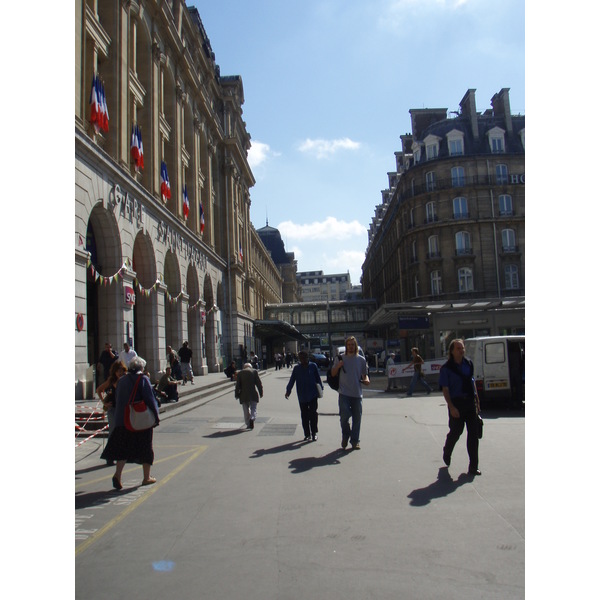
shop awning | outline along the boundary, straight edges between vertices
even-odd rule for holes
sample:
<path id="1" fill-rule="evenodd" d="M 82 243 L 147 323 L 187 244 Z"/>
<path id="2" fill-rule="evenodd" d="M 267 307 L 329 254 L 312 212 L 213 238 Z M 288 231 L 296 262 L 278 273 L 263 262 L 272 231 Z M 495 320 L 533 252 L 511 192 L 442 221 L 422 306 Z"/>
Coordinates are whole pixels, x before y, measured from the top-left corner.
<path id="1" fill-rule="evenodd" d="M 285 321 L 275 320 L 257 320 L 254 324 L 254 331 L 256 336 L 264 340 L 271 338 L 279 338 L 283 337 L 299 341 L 305 341 L 308 339 L 292 325 Z"/>
<path id="2" fill-rule="evenodd" d="M 367 325 L 371 327 L 391 325 L 398 323 L 398 319 L 403 317 L 429 315 L 440 313 L 452 313 L 472 311 L 513 309 L 525 307 L 525 298 L 521 297 L 488 299 L 458 301 L 419 303 L 394 303 L 386 304 L 377 309 L 370 318 Z"/>

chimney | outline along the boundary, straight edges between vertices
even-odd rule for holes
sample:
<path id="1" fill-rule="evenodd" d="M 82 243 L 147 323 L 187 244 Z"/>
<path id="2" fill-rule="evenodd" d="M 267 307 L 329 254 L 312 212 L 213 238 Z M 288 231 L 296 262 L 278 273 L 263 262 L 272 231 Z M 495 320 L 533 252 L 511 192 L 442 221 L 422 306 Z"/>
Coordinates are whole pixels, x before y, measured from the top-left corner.
<path id="1" fill-rule="evenodd" d="M 470 121 L 473 137 L 477 140 L 479 139 L 478 122 L 477 117 L 475 97 L 475 89 L 468 89 L 460 103 L 461 115 L 464 115 Z"/>
<path id="2" fill-rule="evenodd" d="M 502 88 L 499 93 L 495 94 L 491 99 L 491 103 L 495 116 L 502 117 L 504 122 L 507 133 L 511 134 L 513 130 L 512 125 L 512 121 L 509 98 L 509 88 Z"/>

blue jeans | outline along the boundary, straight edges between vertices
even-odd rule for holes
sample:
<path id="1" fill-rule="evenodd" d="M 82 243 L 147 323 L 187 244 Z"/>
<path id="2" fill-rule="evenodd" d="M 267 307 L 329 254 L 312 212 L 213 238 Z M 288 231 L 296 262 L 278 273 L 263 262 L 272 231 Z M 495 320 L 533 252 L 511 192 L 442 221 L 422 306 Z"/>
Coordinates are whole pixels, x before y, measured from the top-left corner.
<path id="1" fill-rule="evenodd" d="M 359 442 L 362 411 L 362 399 L 359 397 L 352 397 L 339 394 L 339 408 L 342 436 L 344 440 L 350 439 L 351 444 L 356 444 Z M 352 426 L 350 429 L 349 421 L 352 417 Z"/>
<path id="2" fill-rule="evenodd" d="M 431 393 L 432 389 L 426 381 L 420 372 L 415 371 L 412 378 L 407 394 L 409 396 L 411 396 L 414 390 L 416 383 L 420 381 L 426 388 L 428 393 Z"/>

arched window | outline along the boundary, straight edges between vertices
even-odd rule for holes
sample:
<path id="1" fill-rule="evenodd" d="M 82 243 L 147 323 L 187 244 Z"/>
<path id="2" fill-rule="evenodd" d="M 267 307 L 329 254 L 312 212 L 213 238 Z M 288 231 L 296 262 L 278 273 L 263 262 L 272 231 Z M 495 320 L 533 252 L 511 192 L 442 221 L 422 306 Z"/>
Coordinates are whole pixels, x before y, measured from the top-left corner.
<path id="1" fill-rule="evenodd" d="M 435 173 L 432 171 L 426 173 L 426 191 L 431 192 L 435 190 Z"/>
<path id="2" fill-rule="evenodd" d="M 470 234 L 464 230 L 460 232 L 456 233 L 455 237 L 456 253 L 458 255 L 472 254 L 471 241 Z"/>
<path id="3" fill-rule="evenodd" d="M 438 235 L 433 235 L 428 238 L 428 258 L 435 258 L 440 256 L 439 239 Z"/>
<path id="4" fill-rule="evenodd" d="M 433 202 L 428 202 L 426 205 L 426 222 L 429 223 L 435 222 L 437 219 L 435 202 L 431 201 Z"/>
<path id="5" fill-rule="evenodd" d="M 451 175 L 452 187 L 461 187 L 465 185 L 465 180 L 464 169 L 461 165 L 456 167 L 452 167 L 451 171 Z"/>
<path id="6" fill-rule="evenodd" d="M 505 194 L 499 196 L 499 212 L 501 216 L 513 215 L 513 211 L 512 196 Z"/>
<path id="7" fill-rule="evenodd" d="M 464 219 L 469 217 L 468 207 L 468 203 L 466 197 L 457 197 L 453 199 L 453 219 Z"/>
<path id="8" fill-rule="evenodd" d="M 501 231 L 502 239 L 502 248 L 504 252 L 517 252 L 515 233 L 513 229 L 505 229 Z"/>

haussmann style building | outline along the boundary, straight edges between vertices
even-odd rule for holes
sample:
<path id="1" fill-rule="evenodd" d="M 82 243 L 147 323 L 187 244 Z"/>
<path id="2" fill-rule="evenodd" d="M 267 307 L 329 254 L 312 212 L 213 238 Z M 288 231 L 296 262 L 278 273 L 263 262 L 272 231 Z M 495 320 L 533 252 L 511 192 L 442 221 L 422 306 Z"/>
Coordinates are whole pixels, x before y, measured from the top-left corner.
<path id="1" fill-rule="evenodd" d="M 401 136 L 402 150 L 396 153 L 396 170 L 388 175 L 391 186 L 382 192 L 383 201 L 377 208 L 369 232 L 369 242 L 362 270 L 363 296 L 377 300 L 377 309 L 368 322 L 372 335 L 386 339 L 388 349 L 398 348 L 406 359 L 411 346 L 418 346 L 424 355 L 435 357 L 444 355 L 448 341 L 454 337 L 523 333 L 525 300 L 525 116 L 511 114 L 508 89 L 503 88 L 491 100 L 491 107 L 481 113 L 476 110 L 475 89 L 469 89 L 460 103 L 460 111 L 449 113 L 447 108 L 410 110 L 412 133 Z"/>

